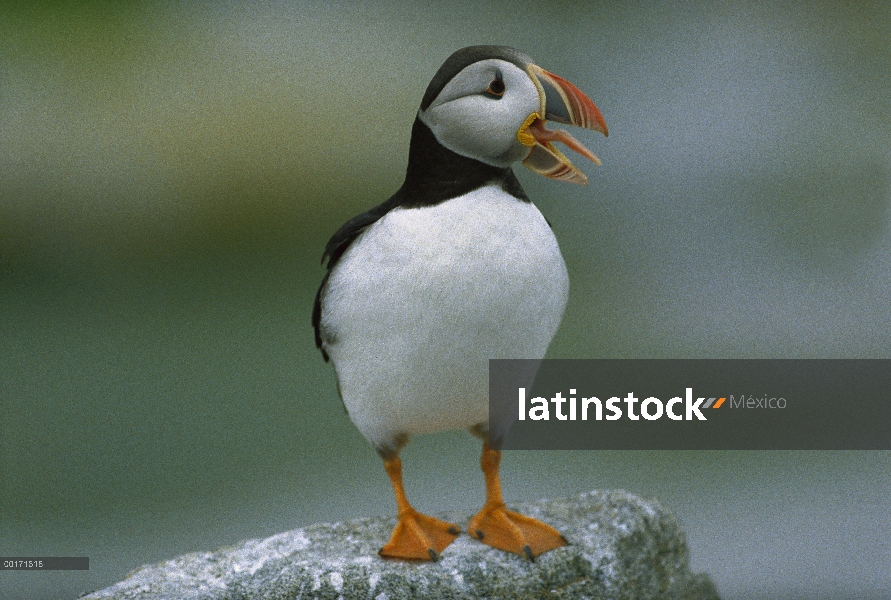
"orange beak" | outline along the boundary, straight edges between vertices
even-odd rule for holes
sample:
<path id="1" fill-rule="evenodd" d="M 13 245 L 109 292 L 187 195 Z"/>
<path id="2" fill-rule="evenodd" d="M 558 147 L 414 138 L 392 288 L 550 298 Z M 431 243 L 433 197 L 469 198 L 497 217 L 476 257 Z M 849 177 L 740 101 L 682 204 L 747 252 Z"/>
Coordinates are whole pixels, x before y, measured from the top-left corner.
<path id="1" fill-rule="evenodd" d="M 562 153 L 554 146 L 554 142 L 561 142 L 571 149 L 599 165 L 599 159 L 565 130 L 548 130 L 545 126 L 546 120 L 578 126 L 608 135 L 608 130 L 601 113 L 593 101 L 573 84 L 533 64 L 528 64 L 527 71 L 538 89 L 541 100 L 540 112 L 530 114 L 517 133 L 517 139 L 532 150 L 522 164 L 534 172 L 547 177 L 575 183 L 587 184 L 587 177 Z"/>

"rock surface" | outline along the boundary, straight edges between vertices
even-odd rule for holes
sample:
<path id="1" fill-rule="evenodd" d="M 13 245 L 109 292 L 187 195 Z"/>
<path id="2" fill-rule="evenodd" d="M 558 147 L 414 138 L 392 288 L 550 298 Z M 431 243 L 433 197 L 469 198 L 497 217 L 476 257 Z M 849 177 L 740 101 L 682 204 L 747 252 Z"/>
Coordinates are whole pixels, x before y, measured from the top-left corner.
<path id="1" fill-rule="evenodd" d="M 534 564 L 521 557 L 489 548 L 464 533 L 433 563 L 412 563 L 379 559 L 376 551 L 388 538 L 396 518 L 368 518 L 333 524 L 319 524 L 211 552 L 191 553 L 159 564 L 141 567 L 116 585 L 81 597 L 85 600 L 148 600 L 171 599 L 192 600 L 295 599 L 299 598 L 398 600 L 416 598 L 437 598 L 662 599 L 717 600 L 716 588 L 707 575 L 690 573 L 686 539 L 675 518 L 656 502 L 646 501 L 622 491 L 593 491 L 581 495 L 510 506 L 555 526 L 572 544 L 540 556 Z M 436 515 L 466 525 L 469 518 L 454 514 Z"/>

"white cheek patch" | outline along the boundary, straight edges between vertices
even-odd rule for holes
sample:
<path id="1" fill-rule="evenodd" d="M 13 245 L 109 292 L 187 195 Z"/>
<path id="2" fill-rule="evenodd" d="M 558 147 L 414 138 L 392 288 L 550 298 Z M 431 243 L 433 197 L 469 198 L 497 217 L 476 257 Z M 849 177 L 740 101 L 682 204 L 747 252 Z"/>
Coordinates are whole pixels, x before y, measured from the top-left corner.
<path id="1" fill-rule="evenodd" d="M 418 112 L 419 118 L 429 127 L 439 142 L 447 148 L 459 154 L 494 166 L 505 167 L 526 157 L 530 149 L 517 141 L 517 133 L 529 114 L 538 110 L 541 102 L 538 90 L 526 72 L 512 64 L 505 61 L 493 59 L 470 65 L 449 82 L 427 110 Z M 483 94 L 497 72 L 501 73 L 505 87 L 505 94 L 499 99 Z"/>

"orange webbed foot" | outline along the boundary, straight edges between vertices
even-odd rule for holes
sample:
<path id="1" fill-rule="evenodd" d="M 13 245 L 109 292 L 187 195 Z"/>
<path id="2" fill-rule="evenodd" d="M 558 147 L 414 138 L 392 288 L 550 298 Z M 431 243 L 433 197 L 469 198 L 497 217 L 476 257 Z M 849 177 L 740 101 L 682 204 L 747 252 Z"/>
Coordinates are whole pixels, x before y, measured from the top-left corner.
<path id="1" fill-rule="evenodd" d="M 471 520 L 467 530 L 473 537 L 490 546 L 534 560 L 536 556 L 567 544 L 566 539 L 555 529 L 548 524 L 511 510 L 502 504 L 483 507 Z"/>
<path id="2" fill-rule="evenodd" d="M 453 542 L 460 532 L 459 528 L 454 524 L 426 515 L 411 509 L 400 513 L 396 525 L 387 544 L 379 550 L 379 555 L 385 558 L 389 558 L 413 560 L 437 560 L 441 552 Z"/>
<path id="3" fill-rule="evenodd" d="M 481 511 L 471 519 L 468 530 L 471 536 L 492 547 L 524 556 L 531 560 L 543 553 L 567 545 L 566 539 L 554 528 L 536 519 L 507 509 L 503 501 L 500 480 L 498 475 L 501 456 L 501 451 L 491 449 L 487 440 L 484 444 L 480 463 L 486 482 L 486 502 Z"/>
<path id="4" fill-rule="evenodd" d="M 468 529 L 470 535 L 488 545 L 498 549 L 514 553 L 532 560 L 539 555 L 559 547 L 567 545 L 566 539 L 554 528 L 534 518 L 507 509 L 504 504 L 486 505 L 470 522 Z"/>

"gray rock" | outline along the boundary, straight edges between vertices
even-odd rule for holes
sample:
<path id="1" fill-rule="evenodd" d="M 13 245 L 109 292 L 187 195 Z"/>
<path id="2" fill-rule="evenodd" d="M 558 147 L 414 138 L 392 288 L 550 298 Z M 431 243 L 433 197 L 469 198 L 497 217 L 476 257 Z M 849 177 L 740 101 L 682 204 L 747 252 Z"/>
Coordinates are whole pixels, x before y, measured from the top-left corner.
<path id="1" fill-rule="evenodd" d="M 556 526 L 571 544 L 543 555 L 534 561 L 490 548 L 463 533 L 434 564 L 382 560 L 376 551 L 388 538 L 396 518 L 368 518 L 333 524 L 319 524 L 211 552 L 192 553 L 155 565 L 145 566 L 131 573 L 123 582 L 82 597 L 86 600 L 150 600 L 167 599 L 196 600 L 289 599 L 308 598 L 395 600 L 418 598 L 470 599 L 474 598 L 625 599 L 718 599 L 716 588 L 707 575 L 690 573 L 685 537 L 675 518 L 656 502 L 646 501 L 622 491 L 595 491 L 568 498 L 551 499 L 511 507 Z M 468 518 L 453 514 L 436 515 L 466 525 Z"/>

